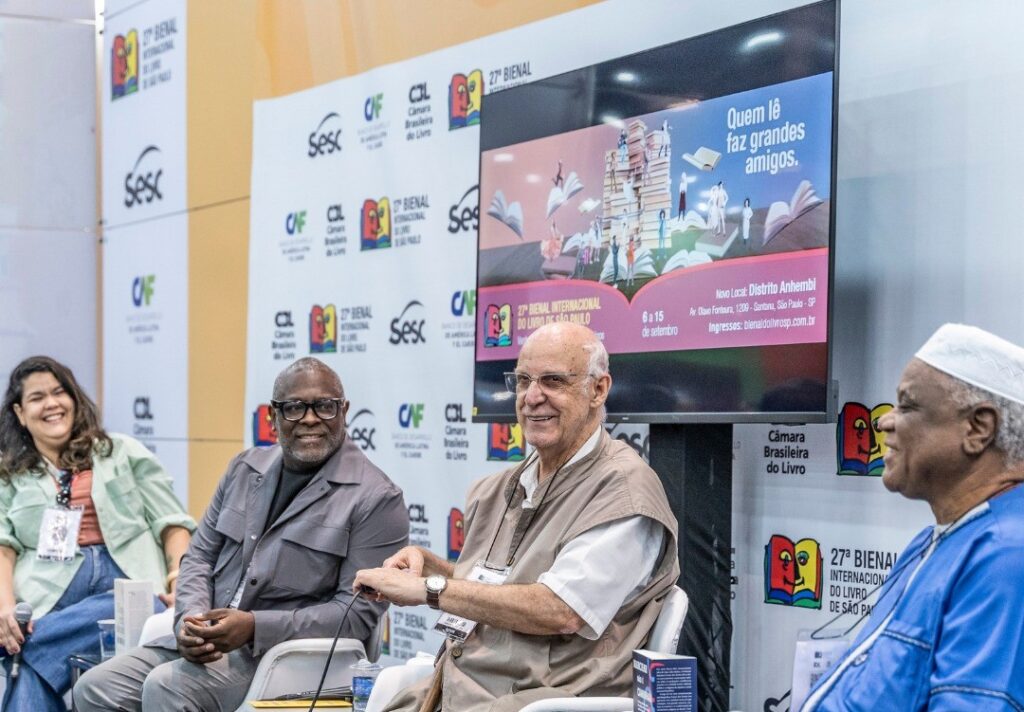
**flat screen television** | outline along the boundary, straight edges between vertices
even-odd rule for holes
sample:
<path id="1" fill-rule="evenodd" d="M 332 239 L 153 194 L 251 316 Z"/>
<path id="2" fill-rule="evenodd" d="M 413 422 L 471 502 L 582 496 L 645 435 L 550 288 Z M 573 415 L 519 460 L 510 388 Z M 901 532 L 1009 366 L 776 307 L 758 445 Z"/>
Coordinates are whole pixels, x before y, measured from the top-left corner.
<path id="1" fill-rule="evenodd" d="M 480 121 L 480 222 L 478 236 L 474 419 L 479 422 L 514 420 L 514 398 L 506 389 L 503 372 L 512 371 L 524 340 L 541 325 L 561 320 L 585 324 L 599 334 L 610 354 L 613 387 L 607 405 L 610 422 L 823 422 L 835 418 L 830 377 L 831 291 L 834 238 L 838 9 L 832 0 L 816 3 L 485 96 Z"/>

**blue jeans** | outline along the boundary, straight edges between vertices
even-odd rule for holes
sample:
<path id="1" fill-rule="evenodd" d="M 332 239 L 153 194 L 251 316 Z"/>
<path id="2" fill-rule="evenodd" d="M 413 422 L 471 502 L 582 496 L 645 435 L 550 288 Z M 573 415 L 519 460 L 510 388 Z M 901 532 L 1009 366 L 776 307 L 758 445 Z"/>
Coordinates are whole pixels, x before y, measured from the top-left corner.
<path id="1" fill-rule="evenodd" d="M 66 712 L 63 697 L 71 685 L 68 657 L 73 654 L 100 655 L 98 620 L 114 618 L 113 586 L 115 578 L 127 578 L 103 545 L 83 547 L 84 561 L 69 586 L 52 610 L 35 622 L 33 632 L 22 647 L 22 661 L 18 678 L 8 681 L 1 708 L 5 712 Z M 165 607 L 157 599 L 156 610 L 161 612 Z M 9 670 L 9 661 L 5 661 L 5 667 Z"/>

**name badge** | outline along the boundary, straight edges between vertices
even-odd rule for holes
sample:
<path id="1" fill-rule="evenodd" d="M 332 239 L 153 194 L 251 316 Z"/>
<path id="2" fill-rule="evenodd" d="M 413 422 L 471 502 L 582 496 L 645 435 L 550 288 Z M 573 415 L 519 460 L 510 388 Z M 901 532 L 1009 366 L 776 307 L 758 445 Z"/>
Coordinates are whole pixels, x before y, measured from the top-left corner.
<path id="1" fill-rule="evenodd" d="M 439 617 L 434 629 L 444 634 L 454 642 L 461 643 L 466 641 L 477 625 L 477 622 L 446 612 Z M 497 568 L 488 565 L 484 562 L 477 562 L 465 580 L 492 585 L 502 585 L 510 574 L 510 567 Z"/>
<path id="2" fill-rule="evenodd" d="M 37 559 L 43 560 L 68 562 L 73 561 L 78 550 L 78 538 L 83 512 L 83 508 L 79 506 L 69 508 L 57 506 L 50 506 L 44 510 L 39 532 L 37 552 Z"/>
<path id="3" fill-rule="evenodd" d="M 794 659 L 790 710 L 800 710 L 807 698 L 810 691 L 818 681 L 843 655 L 849 646 L 850 640 L 846 638 L 828 638 L 824 639 L 802 639 L 797 641 Z"/>

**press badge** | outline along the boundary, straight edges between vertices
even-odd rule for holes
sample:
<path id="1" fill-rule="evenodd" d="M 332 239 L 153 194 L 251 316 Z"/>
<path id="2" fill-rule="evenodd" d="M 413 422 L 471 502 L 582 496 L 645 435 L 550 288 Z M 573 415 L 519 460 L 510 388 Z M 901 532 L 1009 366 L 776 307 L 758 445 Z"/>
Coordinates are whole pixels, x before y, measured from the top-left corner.
<path id="1" fill-rule="evenodd" d="M 850 640 L 846 638 L 807 639 L 802 632 L 796 644 L 794 660 L 790 702 L 792 710 L 798 710 L 806 700 L 810 691 L 818 681 L 836 662 L 840 660 L 850 644 Z"/>
<path id="2" fill-rule="evenodd" d="M 444 634 L 453 641 L 459 643 L 465 642 L 477 625 L 477 622 L 446 612 L 439 617 L 434 629 Z M 489 566 L 483 562 L 477 562 L 465 580 L 492 585 L 502 585 L 508 577 L 510 572 L 510 567 L 497 568 Z"/>
<path id="3" fill-rule="evenodd" d="M 41 560 L 69 562 L 73 561 L 78 549 L 78 537 L 84 509 L 80 506 L 71 507 L 49 506 L 44 511 L 40 527 L 37 550 L 37 559 Z"/>

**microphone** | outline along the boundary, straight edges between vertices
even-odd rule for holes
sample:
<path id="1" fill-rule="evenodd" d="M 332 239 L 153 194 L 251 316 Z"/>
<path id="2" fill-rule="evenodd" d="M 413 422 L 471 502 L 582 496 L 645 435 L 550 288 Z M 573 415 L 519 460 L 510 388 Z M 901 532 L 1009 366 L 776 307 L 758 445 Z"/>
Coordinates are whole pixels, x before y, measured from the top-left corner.
<path id="1" fill-rule="evenodd" d="M 14 613 L 15 617 L 23 636 L 28 636 L 27 627 L 32 617 L 33 610 L 31 604 L 25 602 L 21 602 L 16 605 Z M 12 680 L 20 675 L 21 649 L 19 652 L 13 655 L 11 669 L 9 676 Z"/>

